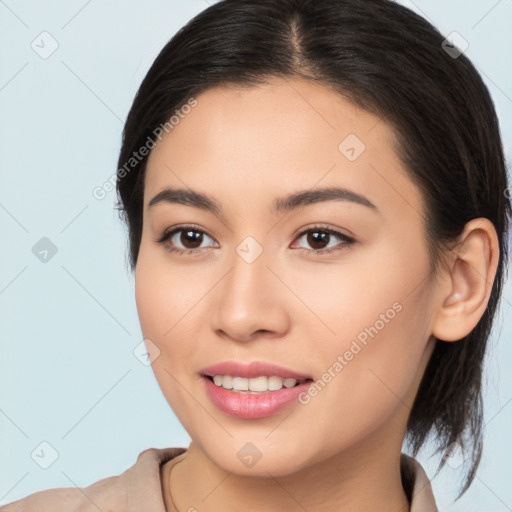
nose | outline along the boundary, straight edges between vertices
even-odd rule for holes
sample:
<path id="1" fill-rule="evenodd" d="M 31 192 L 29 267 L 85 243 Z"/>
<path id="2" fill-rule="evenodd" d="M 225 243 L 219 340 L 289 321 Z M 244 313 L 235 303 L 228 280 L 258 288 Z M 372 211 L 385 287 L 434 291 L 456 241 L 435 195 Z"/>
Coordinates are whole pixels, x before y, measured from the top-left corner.
<path id="1" fill-rule="evenodd" d="M 231 269 L 216 287 L 211 326 L 218 335 L 237 341 L 246 342 L 261 337 L 270 338 L 283 336 L 290 327 L 290 313 L 287 307 L 290 292 L 283 285 L 276 276 L 276 271 L 269 268 L 265 250 L 255 261 L 249 262 L 237 254 L 233 255 Z"/>

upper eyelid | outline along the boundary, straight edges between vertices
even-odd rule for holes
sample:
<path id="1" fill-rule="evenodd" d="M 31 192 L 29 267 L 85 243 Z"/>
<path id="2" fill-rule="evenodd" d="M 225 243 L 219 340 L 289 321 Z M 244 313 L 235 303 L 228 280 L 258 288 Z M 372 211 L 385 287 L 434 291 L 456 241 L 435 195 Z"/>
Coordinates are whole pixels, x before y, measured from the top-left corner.
<path id="1" fill-rule="evenodd" d="M 164 230 L 163 234 L 154 241 L 161 242 L 167 240 L 172 236 L 181 231 L 189 230 L 198 232 L 206 235 L 214 240 L 216 240 L 212 236 L 208 234 L 208 232 L 196 226 L 192 225 L 178 225 Z"/>
<path id="2" fill-rule="evenodd" d="M 351 235 L 346 234 L 336 228 L 316 224 L 309 227 L 301 228 L 292 235 L 295 237 L 316 229 L 320 231 L 321 230 L 345 236 L 350 238 Z M 193 225 L 179 225 L 166 229 L 163 233 L 163 237 L 183 230 L 191 230 L 199 232 L 213 238 L 207 231 L 197 226 Z"/>
<path id="3" fill-rule="evenodd" d="M 310 231 L 314 231 L 315 229 L 319 231 L 324 231 L 332 234 L 350 239 L 355 239 L 351 234 L 344 233 L 341 228 L 335 228 L 327 226 L 323 226 L 318 224 L 313 225 L 313 226 L 300 229 L 294 233 L 293 237 L 301 236 L 306 233 Z"/>
<path id="4" fill-rule="evenodd" d="M 315 230 L 328 232 L 329 233 L 340 238 L 354 242 L 355 238 L 352 236 L 344 233 L 338 229 L 327 226 L 323 226 L 318 223 L 309 227 L 301 228 L 293 234 L 294 241 L 297 237 L 301 237 L 307 233 Z M 162 236 L 155 241 L 160 242 L 164 242 L 173 236 L 181 231 L 189 230 L 201 233 L 209 237 L 217 243 L 217 240 L 205 230 L 195 225 L 188 225 L 177 225 L 165 230 Z M 196 248 L 194 249 L 185 249 L 189 252 L 200 250 L 202 248 Z"/>

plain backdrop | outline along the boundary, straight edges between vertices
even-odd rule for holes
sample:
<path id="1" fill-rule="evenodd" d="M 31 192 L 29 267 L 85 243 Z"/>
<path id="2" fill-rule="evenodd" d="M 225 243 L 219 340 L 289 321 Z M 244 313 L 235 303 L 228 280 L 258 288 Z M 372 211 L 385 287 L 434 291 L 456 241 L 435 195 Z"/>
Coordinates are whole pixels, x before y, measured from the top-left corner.
<path id="1" fill-rule="evenodd" d="M 123 123 L 137 88 L 159 50 L 184 23 L 209 5 L 205 0 L 152 0 L 148 1 L 78 0 L 0 0 L 0 220 L 1 226 L 0 297 L 0 505 L 50 487 L 85 486 L 101 478 L 121 473 L 134 463 L 139 452 L 149 447 L 188 446 L 189 438 L 164 399 L 151 370 L 136 357 L 142 340 L 135 306 L 133 278 L 126 264 L 126 233 L 115 210 L 115 191 L 98 201 L 91 192 L 115 173 Z M 486 433 L 483 459 L 473 486 L 458 502 L 453 503 L 461 476 L 460 469 L 447 467 L 431 481 L 441 511 L 505 512 L 512 509 L 512 470 L 510 433 L 512 424 L 512 351 L 510 341 L 512 330 L 512 295 L 508 281 L 486 363 Z M 512 1 L 415 0 L 404 3 L 431 21 L 446 35 L 456 31 L 470 44 L 465 52 L 479 69 L 494 99 L 500 120 L 508 162 L 511 154 L 512 118 Z M 418 458 L 431 478 L 435 475 L 438 460 L 425 449 Z"/>

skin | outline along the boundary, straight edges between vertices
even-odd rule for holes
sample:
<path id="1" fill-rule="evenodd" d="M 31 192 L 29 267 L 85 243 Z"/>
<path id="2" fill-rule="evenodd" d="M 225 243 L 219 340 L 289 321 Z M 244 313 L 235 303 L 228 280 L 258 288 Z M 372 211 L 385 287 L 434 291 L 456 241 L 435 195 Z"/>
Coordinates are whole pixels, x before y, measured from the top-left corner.
<path id="1" fill-rule="evenodd" d="M 437 274 L 431 274 L 426 242 L 422 198 L 396 154 L 394 132 L 386 122 L 363 111 L 325 86 L 298 79 L 275 80 L 271 84 L 243 89 L 225 86 L 210 89 L 197 97 L 197 106 L 156 145 L 149 158 L 145 182 L 142 238 L 135 276 L 136 300 L 143 335 L 161 350 L 151 366 L 165 397 L 192 439 L 188 452 L 163 483 L 165 504 L 170 509 L 169 491 L 179 511 L 194 507 L 202 512 L 218 510 L 317 511 L 406 511 L 410 508 L 401 484 L 399 460 L 408 417 L 436 337 L 450 343 L 471 332 L 486 308 L 498 261 L 498 243 L 494 228 L 486 218 L 468 222 L 455 250 L 449 251 Z M 231 417 L 218 409 L 206 395 L 199 373 L 205 366 L 226 360 L 271 362 L 320 379 L 363 329 L 372 326 L 396 302 L 403 307 L 307 405 L 296 403 L 272 417 L 254 420 Z M 290 193 L 336 185 L 365 196 L 377 209 L 346 201 L 322 201 L 279 214 L 271 212 L 271 202 Z M 149 208 L 149 201 L 165 187 L 181 187 L 208 194 L 222 206 L 223 217 L 192 206 L 161 202 Z M 304 231 L 318 223 L 356 239 L 350 246 L 332 234 L 326 248 L 338 248 L 330 254 L 316 254 Z M 198 242 L 188 242 L 180 233 L 164 244 L 156 242 L 166 229 L 181 223 L 194 224 L 207 234 Z M 337 147 L 350 134 L 356 134 L 367 148 L 352 162 Z M 247 263 L 235 249 L 250 234 L 264 251 L 253 263 Z M 241 463 L 236 453 L 249 441 L 261 451 L 261 459 L 250 468 Z M 172 245 L 185 251 L 200 247 L 195 255 L 169 252 Z"/>

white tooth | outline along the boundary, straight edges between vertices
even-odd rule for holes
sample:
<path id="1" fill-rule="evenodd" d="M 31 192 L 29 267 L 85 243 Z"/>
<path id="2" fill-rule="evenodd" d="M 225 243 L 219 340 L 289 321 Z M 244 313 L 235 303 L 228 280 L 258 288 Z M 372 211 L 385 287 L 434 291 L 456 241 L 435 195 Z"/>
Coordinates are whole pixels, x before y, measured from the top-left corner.
<path id="1" fill-rule="evenodd" d="M 249 389 L 250 391 L 254 391 L 258 392 L 267 391 L 267 377 L 265 376 L 262 376 L 254 378 L 250 378 L 248 383 Z"/>
<path id="2" fill-rule="evenodd" d="M 249 389 L 249 379 L 247 378 L 237 377 L 233 377 L 232 383 L 233 389 L 234 389 L 238 391 L 248 391 Z"/>
<path id="3" fill-rule="evenodd" d="M 233 377 L 229 376 L 222 376 L 222 387 L 229 390 L 233 388 Z"/>
<path id="4" fill-rule="evenodd" d="M 283 386 L 283 379 L 279 377 L 275 376 L 272 376 L 268 378 L 267 386 L 270 391 L 275 391 L 280 390 Z"/>
<path id="5" fill-rule="evenodd" d="M 297 381 L 296 379 L 291 378 L 287 378 L 283 380 L 283 384 L 286 388 L 290 388 L 296 385 Z"/>
<path id="6" fill-rule="evenodd" d="M 284 387 L 289 388 L 294 387 L 297 383 L 297 379 L 289 378 L 284 379 L 277 376 L 269 376 L 271 377 L 262 376 L 251 378 L 235 377 L 227 375 L 213 375 L 213 381 L 215 385 L 220 386 L 228 390 L 241 391 L 249 391 L 259 393 L 269 391 L 278 391 Z"/>

